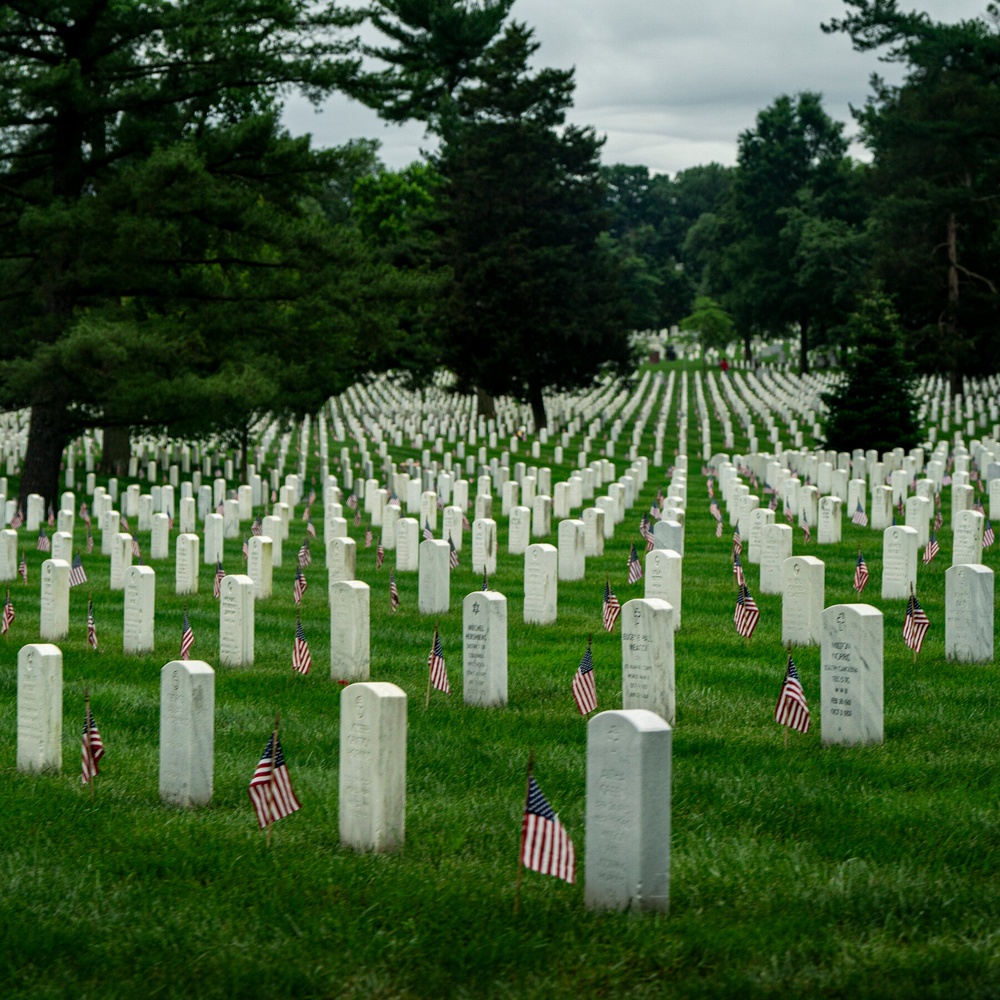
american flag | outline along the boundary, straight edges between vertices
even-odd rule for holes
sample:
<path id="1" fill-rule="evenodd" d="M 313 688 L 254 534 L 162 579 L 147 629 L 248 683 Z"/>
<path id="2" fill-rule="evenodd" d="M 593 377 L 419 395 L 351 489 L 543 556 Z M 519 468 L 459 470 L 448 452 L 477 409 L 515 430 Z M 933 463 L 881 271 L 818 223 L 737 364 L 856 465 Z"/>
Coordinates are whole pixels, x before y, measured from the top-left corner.
<path id="1" fill-rule="evenodd" d="M 760 612 L 745 583 L 740 588 L 734 615 L 734 623 L 739 634 L 748 639 L 752 636 L 760 617 Z"/>
<path id="2" fill-rule="evenodd" d="M 490 591 L 489 584 L 488 573 L 484 567 L 482 590 L 484 592 Z"/>
<path id="3" fill-rule="evenodd" d="M 643 577 L 643 573 L 640 561 L 634 543 L 632 543 L 630 554 L 628 561 L 628 582 L 630 585 L 639 582 Z"/>
<path id="4" fill-rule="evenodd" d="M 56 518 L 54 510 L 50 503 L 47 510 L 47 522 L 50 527 L 54 527 L 56 523 Z"/>
<path id="5" fill-rule="evenodd" d="M 302 598 L 308 586 L 306 579 L 302 571 L 302 567 L 298 565 L 293 585 L 293 597 L 295 605 L 301 604 Z"/>
<path id="6" fill-rule="evenodd" d="M 399 594 L 395 580 L 394 571 L 390 571 L 389 587 L 390 597 L 390 605 L 391 611 L 395 612 L 398 608 L 400 604 Z"/>
<path id="7" fill-rule="evenodd" d="M 94 541 L 90 526 L 88 521 L 86 540 L 86 550 L 87 554 L 92 554 L 94 546 Z"/>
<path id="8" fill-rule="evenodd" d="M 707 482 L 707 488 L 709 499 L 714 498 L 715 493 L 714 488 L 714 480 L 710 477 Z"/>
<path id="9" fill-rule="evenodd" d="M 721 524 L 722 518 L 721 510 L 717 501 L 713 500 L 710 504 L 710 512 L 712 516 L 717 522 Z"/>
<path id="10" fill-rule="evenodd" d="M 316 501 L 317 495 L 316 491 L 313 485 L 311 483 L 311 488 L 308 497 L 308 504 L 310 505 Z"/>
<path id="11" fill-rule="evenodd" d="M 465 513 L 463 513 L 462 518 L 462 525 L 464 531 L 471 531 L 471 525 Z"/>
<path id="12" fill-rule="evenodd" d="M 855 572 L 854 576 L 853 589 L 860 595 L 864 590 L 869 578 L 869 572 L 861 550 L 859 549 Z"/>
<path id="13" fill-rule="evenodd" d="M 358 499 L 355 493 L 352 492 L 346 501 L 346 505 L 350 510 L 354 511 L 358 511 Z"/>
<path id="14" fill-rule="evenodd" d="M 434 536 L 432 531 L 429 525 L 429 521 L 425 519 L 425 524 L 423 528 L 422 535 L 424 540 L 433 540 Z"/>
<path id="15" fill-rule="evenodd" d="M 855 512 L 852 517 L 852 522 L 857 525 L 864 527 L 867 527 L 868 523 L 868 517 L 859 499 Z"/>
<path id="16" fill-rule="evenodd" d="M 19 505 L 16 511 L 10 522 L 10 527 L 15 530 L 20 528 L 24 521 L 22 510 Z"/>
<path id="17" fill-rule="evenodd" d="M 733 533 L 733 544 L 734 550 L 737 554 L 741 554 L 743 548 L 741 536 L 738 527 Z"/>
<path id="18" fill-rule="evenodd" d="M 811 531 L 808 523 L 808 519 L 804 510 L 801 519 L 801 526 L 804 533 L 804 542 L 807 543 L 811 541 Z"/>
<path id="19" fill-rule="evenodd" d="M 292 669 L 302 674 L 308 674 L 311 667 L 311 656 L 302 625 L 301 620 L 297 618 L 293 648 L 292 661 Z"/>
<path id="20" fill-rule="evenodd" d="M 453 570 L 458 568 L 460 564 L 459 556 L 451 535 L 449 533 L 449 567 Z"/>
<path id="21" fill-rule="evenodd" d="M 263 829 L 272 823 L 293 813 L 301 808 L 301 804 L 296 797 L 292 787 L 283 755 L 280 741 L 272 734 L 251 780 L 248 791 L 260 828 Z"/>
<path id="22" fill-rule="evenodd" d="M 131 545 L 131 549 L 133 557 L 137 558 L 141 558 L 141 551 L 139 543 L 136 538 L 132 538 Z"/>
<path id="23" fill-rule="evenodd" d="M 572 693 L 578 709 L 584 716 L 595 710 L 597 706 L 597 701 L 591 645 L 589 641 L 587 648 L 572 682 Z"/>
<path id="24" fill-rule="evenodd" d="M 312 561 L 309 539 L 307 537 L 298 551 L 297 560 L 298 567 L 310 566 Z"/>
<path id="25" fill-rule="evenodd" d="M 309 521 L 311 517 L 311 503 L 304 508 L 303 513 L 302 520 L 304 523 Z"/>
<path id="26" fill-rule="evenodd" d="M 387 506 L 390 507 L 401 508 L 401 503 L 399 498 L 394 494 L 392 494 L 387 502 Z"/>
<path id="27" fill-rule="evenodd" d="M 994 544 L 995 536 L 989 517 L 986 516 L 983 539 L 983 548 L 985 549 L 990 547 Z"/>
<path id="28" fill-rule="evenodd" d="M 434 637 L 431 651 L 428 658 L 431 685 L 438 690 L 450 695 L 450 689 L 439 631 L 435 628 Z"/>
<path id="29" fill-rule="evenodd" d="M 315 527 L 311 519 L 306 523 L 306 532 L 308 536 L 315 539 L 317 535 Z"/>
<path id="30" fill-rule="evenodd" d="M 2 622 L 0 622 L 0 634 L 6 635 L 15 619 L 15 612 L 13 604 L 10 597 L 10 590 L 8 586 L 2 614 Z"/>
<path id="31" fill-rule="evenodd" d="M 943 525 L 943 517 L 942 513 L 940 509 L 938 509 L 935 515 L 934 524 L 934 531 L 940 530 Z"/>
<path id="32" fill-rule="evenodd" d="M 716 531 L 715 533 L 717 538 L 721 538 L 723 533 L 723 525 L 721 520 L 718 520 L 716 526 Z"/>
<path id="33" fill-rule="evenodd" d="M 86 784 L 99 773 L 99 762 L 104 754 L 104 746 L 89 706 L 89 699 L 85 711 L 85 718 L 82 733 L 82 765 L 81 776 L 82 784 Z"/>
<path id="34" fill-rule="evenodd" d="M 775 722 L 804 733 L 808 733 L 810 722 L 810 714 L 799 676 L 791 655 L 789 655 L 786 674 L 775 710 Z"/>
<path id="35" fill-rule="evenodd" d="M 86 583 L 88 579 L 79 554 L 76 554 L 72 563 L 69 575 L 69 584 L 70 588 Z"/>
<path id="36" fill-rule="evenodd" d="M 221 561 L 217 561 L 217 570 L 214 578 L 213 587 L 213 595 L 217 601 L 221 596 L 221 583 L 226 574 L 222 566 Z"/>
<path id="37" fill-rule="evenodd" d="M 262 518 L 258 515 L 253 522 L 251 526 L 251 535 L 256 536 L 262 535 Z"/>
<path id="38" fill-rule="evenodd" d="M 646 552 L 652 551 L 655 547 L 655 541 L 648 517 L 645 514 L 641 519 L 639 528 L 641 536 L 646 540 Z"/>
<path id="39" fill-rule="evenodd" d="M 791 526 L 794 522 L 794 516 L 791 508 L 787 508 L 785 512 L 786 521 Z"/>
<path id="40" fill-rule="evenodd" d="M 903 636 L 907 646 L 916 654 L 920 652 L 924 637 L 929 627 L 929 620 L 912 591 L 909 599 L 903 627 Z"/>
<path id="41" fill-rule="evenodd" d="M 923 563 L 928 566 L 935 558 L 939 551 L 939 544 L 936 538 L 934 531 L 932 530 L 929 535 L 928 541 L 923 554 Z"/>
<path id="42" fill-rule="evenodd" d="M 529 776 L 527 800 L 523 819 L 520 852 L 520 861 L 525 868 L 558 877 L 571 884 L 575 882 L 575 853 L 572 841 L 543 794 L 533 776 Z"/>
<path id="43" fill-rule="evenodd" d="M 190 653 L 194 640 L 194 634 L 188 616 L 187 606 L 185 604 L 183 612 L 182 631 L 179 659 L 187 661 L 190 657 Z"/>
<path id="44" fill-rule="evenodd" d="M 361 511 L 359 507 L 355 512 L 354 521 L 354 527 L 360 527 L 362 521 Z"/>
<path id="45" fill-rule="evenodd" d="M 51 552 L 51 543 L 43 527 L 40 527 L 39 534 L 36 545 L 36 550 L 43 552 Z"/>
<path id="46" fill-rule="evenodd" d="M 88 602 L 87 635 L 87 639 L 88 645 L 96 651 L 98 648 L 98 640 L 94 615 L 92 598 Z"/>
<path id="47" fill-rule="evenodd" d="M 376 548 L 376 570 L 380 569 L 385 559 L 385 550 L 382 541 L 380 534 Z"/>
<path id="48" fill-rule="evenodd" d="M 120 531 L 125 532 L 129 532 L 130 530 L 129 522 L 127 517 L 123 512 L 120 517 L 119 525 Z"/>
<path id="49" fill-rule="evenodd" d="M 249 556 L 249 549 L 248 542 L 246 534 L 244 534 L 242 546 L 242 556 L 244 561 L 247 561 Z"/>
<path id="50" fill-rule="evenodd" d="M 373 542 L 373 534 L 371 528 L 367 527 L 365 531 L 364 539 L 366 548 L 370 548 Z"/>
<path id="51" fill-rule="evenodd" d="M 778 497 L 776 492 L 772 492 L 771 498 L 768 505 L 768 509 L 773 512 L 777 510 L 778 504 Z"/>
<path id="52" fill-rule="evenodd" d="M 604 627 L 607 631 L 612 632 L 615 624 L 621 612 L 621 606 L 616 596 L 610 587 L 609 576 L 606 581 L 603 604 L 603 621 Z"/>
<path id="53" fill-rule="evenodd" d="M 649 516 L 651 520 L 660 520 L 662 516 L 661 513 L 661 509 L 655 502 L 650 506 Z"/>
<path id="54" fill-rule="evenodd" d="M 734 547 L 733 554 L 733 572 L 738 587 L 741 587 L 746 583 L 739 552 Z"/>
<path id="55" fill-rule="evenodd" d="M 28 582 L 28 568 L 25 554 L 22 552 L 22 557 L 18 568 L 18 572 L 25 584 Z"/>
<path id="56" fill-rule="evenodd" d="M 86 524 L 90 525 L 91 521 L 87 503 L 82 502 L 79 511 L 79 516 Z"/>

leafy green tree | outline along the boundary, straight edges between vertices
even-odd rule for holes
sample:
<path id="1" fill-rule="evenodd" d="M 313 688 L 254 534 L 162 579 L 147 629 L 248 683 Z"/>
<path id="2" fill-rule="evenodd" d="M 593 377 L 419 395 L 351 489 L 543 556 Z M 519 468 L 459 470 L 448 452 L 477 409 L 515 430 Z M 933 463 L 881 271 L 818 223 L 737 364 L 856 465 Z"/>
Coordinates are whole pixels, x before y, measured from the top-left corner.
<path id="1" fill-rule="evenodd" d="M 989 16 L 949 24 L 933 22 L 925 13 L 901 12 L 896 0 L 847 0 L 848 15 L 825 26 L 825 31 L 846 31 L 859 51 L 885 50 L 885 59 L 906 67 L 903 83 L 893 86 L 873 76 L 873 95 L 857 114 L 865 142 L 873 154 L 875 270 L 899 302 L 911 352 L 926 369 L 947 369 L 955 392 L 961 392 L 963 374 L 997 371 L 1000 361 L 995 331 L 1000 323 L 1000 267 L 997 263 L 1000 168 L 1000 136 L 994 124 L 1000 119 L 1000 37 L 997 6 L 988 5 Z"/>
<path id="2" fill-rule="evenodd" d="M 722 350 L 730 344 L 735 337 L 736 330 L 733 320 L 717 302 L 708 296 L 699 296 L 695 299 L 693 312 L 679 321 L 681 331 L 690 332 L 697 336 L 701 349 L 703 370 L 705 368 L 707 352 L 712 349 Z"/>
<path id="3" fill-rule="evenodd" d="M 359 16 L 300 0 L 261 0 L 251 8 L 217 0 L 125 0 L 114 5 L 98 0 L 5 3 L 0 11 L 0 220 L 4 251 L 0 263 L 0 319 L 8 335 L 0 351 L 0 406 L 33 408 L 20 492 L 56 497 L 60 456 L 67 441 L 87 425 L 187 424 L 241 426 L 260 408 L 311 409 L 368 362 L 381 320 L 380 302 L 389 273 L 371 258 L 354 230 L 330 225 L 320 209 L 327 181 L 343 172 L 344 158 L 335 151 L 317 152 L 279 128 L 276 95 L 294 85 L 316 98 L 348 82 L 358 67 L 343 33 Z"/>
<path id="4" fill-rule="evenodd" d="M 899 446 L 907 450 L 918 444 L 920 435 L 912 386 L 912 367 L 906 358 L 898 314 L 884 292 L 877 290 L 861 299 L 858 309 L 848 320 L 849 342 L 852 348 L 843 366 L 844 377 L 836 389 L 823 395 L 829 409 L 825 427 L 827 448 L 849 452 L 855 449 L 874 449 L 883 453 Z"/>

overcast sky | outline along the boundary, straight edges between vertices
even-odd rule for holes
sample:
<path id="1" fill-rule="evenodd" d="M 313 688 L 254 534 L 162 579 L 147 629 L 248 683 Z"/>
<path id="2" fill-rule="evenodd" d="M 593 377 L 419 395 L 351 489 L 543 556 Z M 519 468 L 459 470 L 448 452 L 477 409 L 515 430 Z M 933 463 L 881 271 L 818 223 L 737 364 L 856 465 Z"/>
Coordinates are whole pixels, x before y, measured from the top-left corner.
<path id="1" fill-rule="evenodd" d="M 809 90 L 821 92 L 827 112 L 853 129 L 848 105 L 861 106 L 869 92 L 868 79 L 874 70 L 896 79 L 900 70 L 880 63 L 874 54 L 855 54 L 847 36 L 822 34 L 819 24 L 847 10 L 839 0 L 516 0 L 512 16 L 533 28 L 540 45 L 536 64 L 575 69 L 576 93 L 570 121 L 593 127 L 608 138 L 601 157 L 605 163 L 646 164 L 653 172 L 673 174 L 688 167 L 711 162 L 734 164 L 738 133 L 754 126 L 756 114 L 781 94 Z M 339 96 L 328 101 L 319 114 L 302 99 L 288 99 L 285 120 L 293 133 L 311 132 L 317 145 L 332 146 L 357 137 L 377 138 L 381 144 L 381 158 L 390 167 L 399 168 L 418 158 L 429 143 L 419 125 L 385 126 L 366 108 Z M 925 0 L 915 6 L 938 20 L 952 21 L 983 15 L 987 0 Z"/>

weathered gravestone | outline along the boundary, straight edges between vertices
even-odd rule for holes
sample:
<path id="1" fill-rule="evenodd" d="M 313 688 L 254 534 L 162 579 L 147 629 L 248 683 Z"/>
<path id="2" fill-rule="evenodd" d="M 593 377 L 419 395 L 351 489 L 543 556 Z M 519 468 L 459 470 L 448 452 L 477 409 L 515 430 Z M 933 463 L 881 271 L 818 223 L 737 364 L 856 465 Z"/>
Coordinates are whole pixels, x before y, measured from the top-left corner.
<path id="1" fill-rule="evenodd" d="M 405 833 L 407 703 L 406 694 L 394 684 L 379 682 L 359 682 L 343 688 L 341 694 L 340 731 L 339 828 L 341 844 L 362 851 L 386 851 L 403 847 Z"/>
<path id="2" fill-rule="evenodd" d="M 967 564 L 980 564 L 982 560 L 982 551 L 985 515 L 973 510 L 963 510 L 955 514 L 953 520 L 954 524 L 952 566 Z"/>
<path id="3" fill-rule="evenodd" d="M 666 601 L 673 609 L 673 625 L 674 631 L 680 630 L 681 624 L 682 573 L 683 560 L 680 554 L 674 550 L 656 548 L 645 554 L 644 597 L 648 599 L 654 598 Z"/>
<path id="4" fill-rule="evenodd" d="M 6 582 L 14 580 L 17 574 L 18 562 L 18 539 L 17 530 L 8 528 L 0 530 L 0 582 Z"/>
<path id="5" fill-rule="evenodd" d="M 883 614 L 868 604 L 840 604 L 826 608 L 823 613 L 823 640 L 821 646 L 821 728 L 823 745 L 883 743 Z"/>
<path id="6" fill-rule="evenodd" d="M 126 655 L 154 652 L 155 610 L 155 571 L 149 566 L 130 566 L 125 573 L 124 602 L 123 651 Z"/>
<path id="7" fill-rule="evenodd" d="M 397 522 L 396 531 L 396 572 L 417 572 L 419 565 L 419 526 L 416 518 L 402 518 Z"/>
<path id="8" fill-rule="evenodd" d="M 604 555 L 604 527 L 605 511 L 595 507 L 584 508 L 582 518 L 585 528 L 585 557 L 598 557 Z"/>
<path id="9" fill-rule="evenodd" d="M 223 559 L 224 533 L 224 524 L 222 515 L 211 513 L 206 516 L 204 526 L 204 561 L 206 565 L 214 566 Z"/>
<path id="10" fill-rule="evenodd" d="M 225 576 L 220 583 L 220 665 L 232 667 L 252 666 L 254 662 L 254 581 L 248 576 L 235 574 Z"/>
<path id="11" fill-rule="evenodd" d="M 546 543 L 534 543 L 525 549 L 524 572 L 524 623 L 549 624 L 557 621 L 557 573 L 558 553 L 556 547 Z"/>
<path id="12" fill-rule="evenodd" d="M 656 523 L 653 528 L 654 544 L 655 548 L 671 549 L 683 556 L 684 552 L 684 530 L 682 525 L 675 521 L 664 519 Z"/>
<path id="13" fill-rule="evenodd" d="M 356 541 L 350 537 L 340 538 L 334 537 L 326 546 L 326 563 L 329 583 L 340 580 L 351 580 L 356 578 Z"/>
<path id="14" fill-rule="evenodd" d="M 199 535 L 192 533 L 183 533 L 178 536 L 175 548 L 175 593 L 180 595 L 197 594 L 198 588 L 199 550 L 200 540 Z"/>
<path id="15" fill-rule="evenodd" d="M 329 582 L 330 629 L 330 680 L 367 681 L 370 674 L 370 586 L 356 579 Z"/>
<path id="16" fill-rule="evenodd" d="M 49 642 L 58 642 L 67 638 L 69 633 L 69 581 L 70 565 L 66 560 L 48 559 L 42 563 L 40 593 L 40 617 L 39 634 L 42 640 Z"/>
<path id="17" fill-rule="evenodd" d="M 62 760 L 63 673 L 62 654 L 58 647 L 49 643 L 23 645 L 18 654 L 17 699 L 17 771 L 33 773 L 61 770 Z"/>
<path id="18" fill-rule="evenodd" d="M 272 560 L 273 540 L 268 536 L 264 535 L 250 536 L 247 542 L 248 555 L 247 560 L 247 574 L 254 582 L 256 600 L 265 600 L 271 598 L 273 590 L 273 569 Z"/>
<path id="19" fill-rule="evenodd" d="M 792 555 L 793 531 L 791 525 L 771 523 L 763 526 L 761 533 L 760 578 L 759 589 L 762 594 L 781 594 L 783 590 L 783 572 L 784 562 Z"/>
<path id="20" fill-rule="evenodd" d="M 947 659 L 967 663 L 992 662 L 994 652 L 994 571 L 983 564 L 952 565 L 945 573 L 945 650 Z"/>
<path id="21" fill-rule="evenodd" d="M 885 529 L 883 533 L 883 555 L 881 595 L 883 599 L 907 599 L 916 586 L 917 566 L 917 529 L 896 524 Z"/>
<path id="22" fill-rule="evenodd" d="M 466 705 L 503 706 L 507 704 L 507 601 L 505 596 L 495 591 L 478 591 L 468 594 L 463 601 L 463 698 Z"/>
<path id="23" fill-rule="evenodd" d="M 509 528 L 508 551 L 510 555 L 522 555 L 530 543 L 531 510 L 524 506 L 516 506 L 511 509 L 509 519 Z"/>
<path id="24" fill-rule="evenodd" d="M 215 677 L 213 669 L 202 660 L 173 660 L 161 669 L 160 701 L 159 794 L 165 804 L 182 807 L 206 805 L 211 801 L 213 786 Z"/>
<path id="25" fill-rule="evenodd" d="M 284 532 L 282 518 L 276 515 L 267 515 L 262 520 L 262 535 L 270 537 L 272 541 L 272 568 L 278 568 L 282 567 L 283 553 L 283 540 Z"/>
<path id="26" fill-rule="evenodd" d="M 782 575 L 782 644 L 790 643 L 795 646 L 820 644 L 822 637 L 822 615 L 825 593 L 825 563 L 816 557 L 808 556 L 791 556 L 784 561 Z"/>
<path id="27" fill-rule="evenodd" d="M 419 553 L 418 602 L 419 614 L 437 614 L 446 613 L 450 608 L 450 547 L 447 541 L 437 539 L 425 540 L 420 543 Z"/>
<path id="28" fill-rule="evenodd" d="M 623 709 L 647 709 L 655 713 L 673 726 L 675 719 L 674 633 L 673 609 L 664 599 L 632 599 L 623 605 L 621 617 L 622 637 L 622 689 Z"/>
<path id="29" fill-rule="evenodd" d="M 640 709 L 602 712 L 589 720 L 587 728 L 585 903 L 589 909 L 634 909 L 667 912 L 669 904 L 672 748 L 672 728 L 656 713 Z"/>
<path id="30" fill-rule="evenodd" d="M 477 518 L 472 525 L 472 568 L 475 573 L 481 573 L 485 572 L 490 576 L 495 575 L 497 563 L 497 526 L 494 520 L 487 518 Z"/>
<path id="31" fill-rule="evenodd" d="M 582 520 L 568 519 L 560 522 L 558 528 L 558 578 L 565 581 L 582 580 L 585 575 L 585 526 Z"/>

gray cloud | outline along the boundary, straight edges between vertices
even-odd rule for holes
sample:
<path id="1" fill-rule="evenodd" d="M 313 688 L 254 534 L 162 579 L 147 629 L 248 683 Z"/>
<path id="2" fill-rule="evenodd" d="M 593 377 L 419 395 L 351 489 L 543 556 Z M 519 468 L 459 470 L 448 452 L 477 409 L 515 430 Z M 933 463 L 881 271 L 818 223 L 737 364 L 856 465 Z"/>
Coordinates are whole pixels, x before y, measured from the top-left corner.
<path id="1" fill-rule="evenodd" d="M 536 64 L 575 69 L 577 89 L 570 120 L 606 136 L 603 161 L 644 164 L 656 172 L 671 172 L 708 162 L 734 163 L 738 133 L 753 126 L 756 114 L 781 94 L 809 90 L 822 92 L 827 112 L 853 129 L 848 105 L 861 106 L 869 92 L 868 79 L 873 71 L 896 80 L 899 68 L 882 64 L 874 54 L 855 54 L 846 35 L 823 35 L 819 24 L 847 10 L 838 0 L 708 0 L 693 4 L 677 0 L 517 0 L 513 16 L 532 27 L 540 44 Z M 385 126 L 368 110 L 340 96 L 328 100 L 320 116 L 301 98 L 287 101 L 285 120 L 294 133 L 310 132 L 318 145 L 335 145 L 360 136 L 379 139 L 383 161 L 395 168 L 415 160 L 430 143 L 419 125 Z M 919 6 L 935 19 L 948 21 L 979 16 L 985 12 L 985 0 L 928 0 Z"/>

